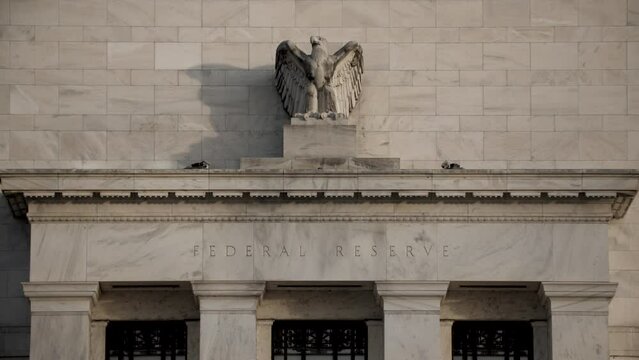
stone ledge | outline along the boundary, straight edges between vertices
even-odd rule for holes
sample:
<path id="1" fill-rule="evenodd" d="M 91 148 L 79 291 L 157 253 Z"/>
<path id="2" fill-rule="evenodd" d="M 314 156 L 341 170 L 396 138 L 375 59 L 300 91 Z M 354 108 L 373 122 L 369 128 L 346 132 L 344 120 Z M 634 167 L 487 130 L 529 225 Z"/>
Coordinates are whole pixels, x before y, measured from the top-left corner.
<path id="1" fill-rule="evenodd" d="M 99 282 L 27 282 L 22 283 L 25 296 L 31 301 L 31 313 L 34 315 L 89 315 L 100 294 Z"/>
<path id="2" fill-rule="evenodd" d="M 382 297 L 434 297 L 443 298 L 446 294 L 448 290 L 450 282 L 448 281 L 379 281 L 375 283 L 376 293 Z"/>
<path id="3" fill-rule="evenodd" d="M 540 288 L 540 292 L 547 297 L 554 298 L 606 298 L 612 298 L 616 291 L 617 283 L 609 282 L 542 282 L 542 286 Z"/>
<path id="4" fill-rule="evenodd" d="M 607 282 L 542 282 L 538 295 L 549 311 L 554 315 L 581 316 L 608 316 L 608 311 L 609 303 L 616 291 L 617 283 Z"/>
<path id="5" fill-rule="evenodd" d="M 266 289 L 266 282 L 252 281 L 194 281 L 192 284 L 194 294 L 198 297 L 261 297 Z"/>
<path id="6" fill-rule="evenodd" d="M 498 203 L 532 200 L 543 203 L 595 204 L 606 205 L 605 213 L 598 213 L 597 217 L 618 218 L 623 216 L 637 192 L 639 171 L 596 171 L 582 170 L 529 171 L 431 170 L 410 171 L 296 170 L 256 170 L 212 171 L 208 170 L 158 171 L 82 171 L 0 170 L 1 188 L 15 211 L 27 210 L 27 202 L 35 201 L 60 202 L 113 201 L 118 199 L 136 203 L 152 200 L 165 200 L 171 202 L 190 200 L 211 201 L 215 199 L 235 199 L 248 203 L 268 198 L 278 201 L 335 201 L 347 199 L 358 203 L 372 201 L 400 202 L 410 200 L 426 203 L 442 200 L 450 202 L 467 203 L 473 202 Z M 561 214 L 549 213 L 543 217 L 552 217 Z"/>
<path id="7" fill-rule="evenodd" d="M 100 293 L 99 282 L 24 282 L 22 285 L 25 296 L 31 299 L 38 298 L 90 298 L 96 301 Z"/>

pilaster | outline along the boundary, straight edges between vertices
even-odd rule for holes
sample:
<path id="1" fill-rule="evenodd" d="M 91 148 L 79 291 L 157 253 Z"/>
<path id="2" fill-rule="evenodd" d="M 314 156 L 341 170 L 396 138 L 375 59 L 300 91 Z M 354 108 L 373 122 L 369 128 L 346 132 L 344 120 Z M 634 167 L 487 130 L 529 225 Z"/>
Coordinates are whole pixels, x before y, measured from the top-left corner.
<path id="1" fill-rule="evenodd" d="M 382 302 L 384 314 L 384 358 L 396 360 L 413 359 L 438 360 L 442 358 L 440 324 L 440 312 L 441 302 L 447 291 L 449 282 L 445 281 L 385 281 L 376 283 L 376 291 Z"/>
<path id="2" fill-rule="evenodd" d="M 532 321 L 531 323 L 533 330 L 533 343 L 534 359 L 539 360 L 549 360 L 548 354 L 549 346 L 549 342 L 548 321 Z"/>
<path id="3" fill-rule="evenodd" d="M 89 360 L 91 355 L 91 322 L 90 318 L 92 307 L 99 295 L 99 284 L 95 282 L 57 282 L 53 283 L 37 282 L 22 283 L 25 296 L 29 298 L 31 305 L 31 327 L 30 360 L 58 359 L 79 360 Z"/>
<path id="4" fill-rule="evenodd" d="M 384 325 L 383 321 L 375 320 L 366 321 L 368 332 L 368 360 L 383 360 L 384 348 Z"/>
<path id="5" fill-rule="evenodd" d="M 441 336 L 440 341 L 442 356 L 442 360 L 452 360 L 452 329 L 454 320 L 440 320 L 440 328 Z"/>
<path id="6" fill-rule="evenodd" d="M 199 354 L 200 332 L 200 321 L 196 320 L 186 320 L 187 330 L 187 352 L 189 360 L 199 360 Z"/>
<path id="7" fill-rule="evenodd" d="M 200 281 L 192 283 L 194 293 L 199 303 L 200 309 L 200 359 L 220 359 L 253 360 L 257 359 L 257 333 L 256 308 L 265 290 L 265 282 L 236 282 Z"/>
<path id="8" fill-rule="evenodd" d="M 271 360 L 272 340 L 272 327 L 275 320 L 266 319 L 257 320 L 257 360 Z"/>
<path id="9" fill-rule="evenodd" d="M 605 360 L 609 358 L 608 337 L 608 305 L 616 290 L 617 284 L 608 282 L 542 282 L 540 294 L 549 312 L 548 331 L 550 358 L 554 360 Z"/>

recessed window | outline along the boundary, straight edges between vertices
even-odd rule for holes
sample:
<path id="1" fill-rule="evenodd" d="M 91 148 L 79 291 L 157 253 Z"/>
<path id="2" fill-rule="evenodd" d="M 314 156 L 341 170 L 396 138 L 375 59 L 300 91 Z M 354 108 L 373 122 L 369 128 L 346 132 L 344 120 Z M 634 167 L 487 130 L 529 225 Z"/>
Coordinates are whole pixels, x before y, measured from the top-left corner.
<path id="1" fill-rule="evenodd" d="M 119 322 L 110 322 L 107 327 L 106 334 L 106 360 L 133 360 L 137 359 L 152 360 L 187 360 L 187 329 L 184 321 L 139 321 L 135 322 L 121 321 Z"/>
<path id="2" fill-rule="evenodd" d="M 453 323 L 452 333 L 453 341 L 453 360 L 496 360 L 500 359 L 517 360 L 533 360 L 533 336 L 532 327 L 529 322 L 494 322 L 462 321 Z"/>
<path id="3" fill-rule="evenodd" d="M 367 327 L 365 321 L 277 321 L 273 323 L 272 338 L 272 360 L 367 360 Z"/>

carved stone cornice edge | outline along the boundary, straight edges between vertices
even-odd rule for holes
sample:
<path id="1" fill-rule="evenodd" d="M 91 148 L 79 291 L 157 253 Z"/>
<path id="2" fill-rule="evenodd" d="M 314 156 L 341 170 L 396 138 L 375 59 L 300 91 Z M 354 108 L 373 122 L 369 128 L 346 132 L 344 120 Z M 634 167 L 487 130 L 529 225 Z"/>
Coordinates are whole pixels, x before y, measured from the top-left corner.
<path id="1" fill-rule="evenodd" d="M 77 171 L 55 170 L 0 170 L 1 189 L 9 201 L 14 214 L 23 215 L 27 213 L 29 202 L 90 202 L 121 201 L 132 203 L 155 201 L 174 203 L 184 201 L 239 201 L 247 203 L 269 200 L 287 202 L 296 201 L 399 202 L 403 201 L 432 202 L 453 202 L 506 203 L 516 201 L 529 201 L 547 203 L 589 203 L 601 201 L 609 203 L 610 211 L 596 221 L 623 217 L 637 192 L 639 172 L 631 170 L 468 170 L 442 171 L 435 170 L 356 171 L 284 171 L 280 170 L 254 171 L 237 170 L 231 171 L 208 170 L 204 171 L 119 171 L 91 170 Z M 509 221 L 508 217 L 495 217 Z M 474 218 L 464 216 L 464 221 Z M 339 221 L 319 218 L 323 221 Z M 348 221 L 358 221 L 356 217 Z"/>
<path id="2" fill-rule="evenodd" d="M 475 223 L 528 223 L 532 222 L 551 223 L 607 223 L 611 220 L 612 216 L 431 216 L 427 215 L 419 216 L 326 216 L 319 215 L 315 216 L 185 216 L 79 216 L 46 216 L 34 215 L 29 217 L 30 222 L 35 223 L 68 222 L 187 222 L 203 223 L 218 222 L 339 222 L 417 222 L 422 223 L 427 222 L 448 223 L 452 222 Z"/>

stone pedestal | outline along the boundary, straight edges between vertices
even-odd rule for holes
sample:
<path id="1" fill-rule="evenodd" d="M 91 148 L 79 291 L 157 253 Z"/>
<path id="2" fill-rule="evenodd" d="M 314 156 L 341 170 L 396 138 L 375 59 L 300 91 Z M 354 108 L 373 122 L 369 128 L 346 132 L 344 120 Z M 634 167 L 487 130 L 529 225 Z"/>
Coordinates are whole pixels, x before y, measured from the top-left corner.
<path id="1" fill-rule="evenodd" d="M 333 170 L 397 170 L 400 166 L 399 158 L 357 158 L 357 131 L 356 126 L 348 118 L 329 119 L 309 117 L 311 118 L 291 118 L 291 125 L 285 125 L 283 130 L 283 158 L 243 158 L 240 165 L 241 169 L 265 169 L 308 170 L 328 169 Z"/>
<path id="2" fill-rule="evenodd" d="M 545 302 L 549 313 L 548 335 L 550 343 L 550 358 L 554 360 L 605 360 L 609 359 L 608 340 L 608 310 L 609 302 L 616 290 L 616 284 L 604 282 L 543 282 L 540 290 L 540 294 Z"/>
<path id="3" fill-rule="evenodd" d="M 354 157 L 356 154 L 356 127 L 352 125 L 288 125 L 284 127 L 284 158 L 325 157 Z"/>
<path id="4" fill-rule="evenodd" d="M 265 282 L 203 282 L 193 282 L 193 290 L 198 300 L 200 309 L 200 359 L 215 360 L 219 359 L 252 360 L 257 359 L 257 339 L 256 308 L 265 288 Z"/>
<path id="5" fill-rule="evenodd" d="M 35 360 L 63 359 L 70 360 L 89 360 L 91 351 L 91 321 L 90 316 L 92 307 L 99 295 L 99 284 L 95 282 L 63 282 L 49 283 L 32 282 L 23 284 L 24 295 L 29 298 L 31 305 L 31 326 L 30 359 Z"/>
<path id="6" fill-rule="evenodd" d="M 445 281 L 420 282 L 416 281 L 393 281 L 391 282 L 376 282 L 376 290 L 382 301 L 384 314 L 384 358 L 396 360 L 411 360 L 415 359 L 438 360 L 442 358 L 440 326 L 440 312 L 441 302 L 447 291 L 449 283 Z"/>

